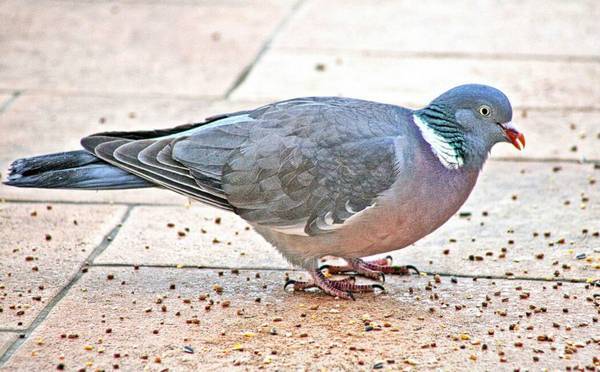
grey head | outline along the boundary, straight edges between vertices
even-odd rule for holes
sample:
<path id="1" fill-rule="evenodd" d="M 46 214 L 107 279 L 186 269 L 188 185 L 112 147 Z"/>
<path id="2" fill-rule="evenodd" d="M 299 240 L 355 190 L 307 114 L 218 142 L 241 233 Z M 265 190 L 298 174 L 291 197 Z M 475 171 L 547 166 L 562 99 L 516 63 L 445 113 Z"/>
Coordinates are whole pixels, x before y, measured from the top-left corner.
<path id="1" fill-rule="evenodd" d="M 525 144 L 524 136 L 511 124 L 512 116 L 512 107 L 506 95 L 499 90 L 490 86 L 475 84 L 468 84 L 452 88 L 435 99 L 426 107 L 415 112 L 421 125 L 425 125 L 433 137 L 439 139 L 442 144 L 441 150 L 451 150 L 457 159 L 457 164 L 469 167 L 481 167 L 486 159 L 493 145 L 500 142 L 509 142 L 520 150 Z"/>

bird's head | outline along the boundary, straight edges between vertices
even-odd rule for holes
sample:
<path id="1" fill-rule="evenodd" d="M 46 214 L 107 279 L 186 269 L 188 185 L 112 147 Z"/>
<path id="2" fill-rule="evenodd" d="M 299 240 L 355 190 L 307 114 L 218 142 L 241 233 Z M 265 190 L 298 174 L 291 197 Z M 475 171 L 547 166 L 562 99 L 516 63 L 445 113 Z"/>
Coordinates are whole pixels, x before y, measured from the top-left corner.
<path id="1" fill-rule="evenodd" d="M 512 118 L 512 107 L 507 97 L 499 90 L 490 86 L 474 84 L 469 84 L 456 87 L 444 93 L 431 102 L 426 108 L 416 111 L 419 118 L 436 134 L 456 149 L 458 154 L 463 156 L 465 164 L 470 161 L 477 165 L 482 165 L 493 145 L 500 142 L 507 142 L 512 144 L 520 151 L 525 145 L 525 138 L 511 122 Z"/>

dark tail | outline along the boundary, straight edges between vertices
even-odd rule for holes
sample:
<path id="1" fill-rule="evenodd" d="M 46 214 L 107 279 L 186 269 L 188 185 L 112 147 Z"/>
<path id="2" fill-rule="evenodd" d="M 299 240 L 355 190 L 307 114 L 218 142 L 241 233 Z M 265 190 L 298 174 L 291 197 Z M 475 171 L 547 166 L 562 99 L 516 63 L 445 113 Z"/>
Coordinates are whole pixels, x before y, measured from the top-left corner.
<path id="1" fill-rule="evenodd" d="M 103 161 L 86 151 L 80 150 L 38 156 L 29 158 L 18 159 L 11 164 L 8 179 L 3 184 L 17 187 L 38 188 L 83 189 L 104 190 L 152 187 L 156 185 Z"/>

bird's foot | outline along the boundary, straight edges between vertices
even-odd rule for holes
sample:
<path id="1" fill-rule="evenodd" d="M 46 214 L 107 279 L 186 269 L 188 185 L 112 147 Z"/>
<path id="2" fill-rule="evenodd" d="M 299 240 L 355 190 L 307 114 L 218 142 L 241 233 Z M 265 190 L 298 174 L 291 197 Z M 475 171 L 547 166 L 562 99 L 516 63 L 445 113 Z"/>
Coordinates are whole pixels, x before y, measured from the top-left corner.
<path id="1" fill-rule="evenodd" d="M 312 278 L 312 281 L 303 281 L 287 280 L 284 286 L 285 290 L 289 285 L 293 286 L 294 291 L 298 291 L 313 288 L 319 288 L 328 294 L 339 298 L 355 300 L 353 293 L 358 293 L 373 292 L 377 289 L 384 291 L 384 287 L 378 284 L 367 285 L 363 284 L 355 284 L 355 277 L 350 277 L 339 280 L 333 280 L 326 278 L 320 269 L 316 269 L 309 272 Z"/>
<path id="2" fill-rule="evenodd" d="M 406 275 L 410 275 L 410 270 L 413 270 L 416 274 L 420 273 L 418 269 L 411 265 L 397 266 L 399 265 L 392 265 L 392 256 L 387 256 L 386 258 L 369 261 L 366 261 L 359 258 L 349 259 L 348 261 L 348 265 L 340 266 L 324 265 L 320 267 L 320 270 L 326 270 L 331 274 L 342 274 L 351 272 L 355 272 L 359 275 L 375 280 L 385 282 L 385 274 Z"/>

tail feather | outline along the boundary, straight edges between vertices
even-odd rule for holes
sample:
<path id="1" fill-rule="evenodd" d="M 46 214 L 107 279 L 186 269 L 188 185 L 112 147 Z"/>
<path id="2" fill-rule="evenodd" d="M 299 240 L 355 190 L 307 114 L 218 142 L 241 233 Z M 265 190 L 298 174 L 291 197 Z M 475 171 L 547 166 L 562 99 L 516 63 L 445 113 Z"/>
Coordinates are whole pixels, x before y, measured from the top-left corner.
<path id="1" fill-rule="evenodd" d="M 8 179 L 3 183 L 10 186 L 32 188 L 88 189 L 99 190 L 122 189 L 154 187 L 155 185 L 126 171 L 111 165 L 84 150 L 79 150 L 38 156 L 29 158 L 18 159 L 10 165 Z"/>

